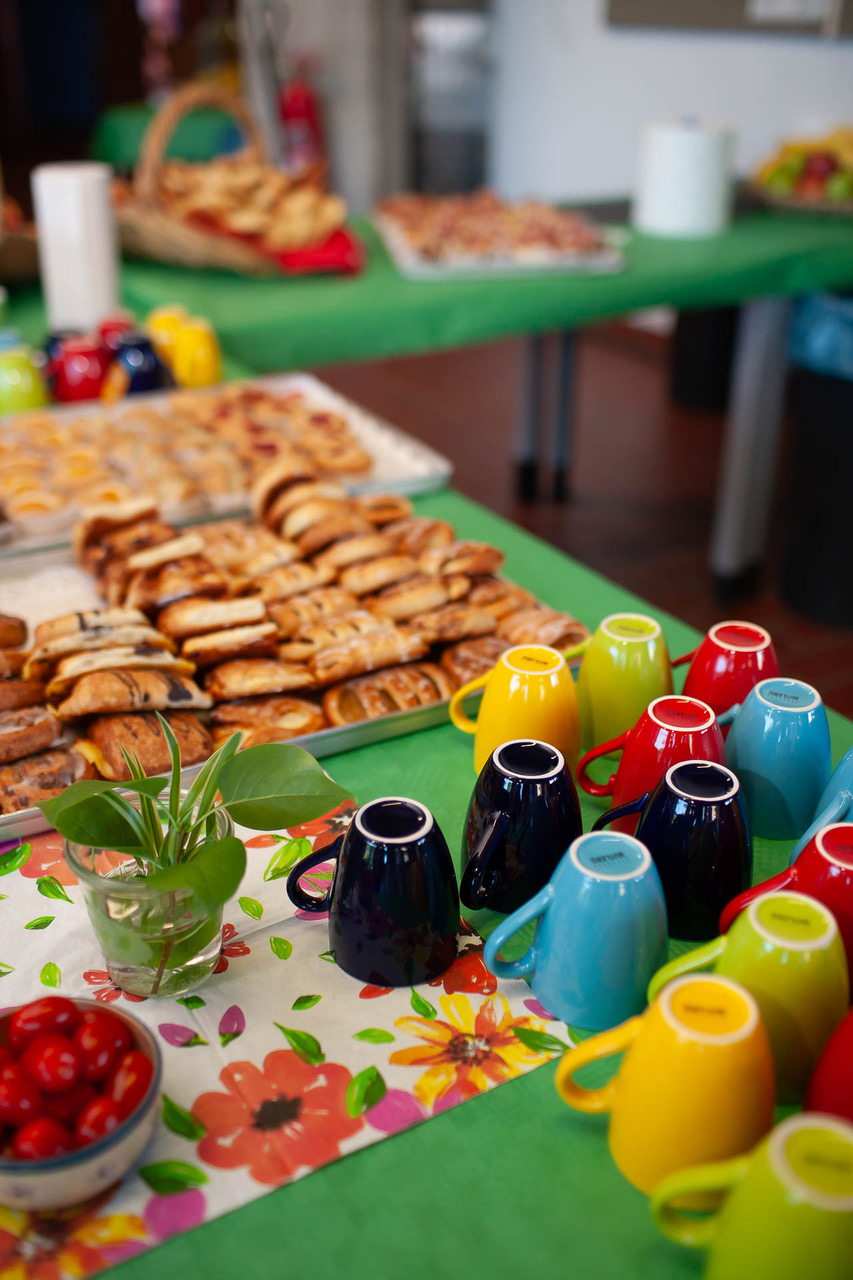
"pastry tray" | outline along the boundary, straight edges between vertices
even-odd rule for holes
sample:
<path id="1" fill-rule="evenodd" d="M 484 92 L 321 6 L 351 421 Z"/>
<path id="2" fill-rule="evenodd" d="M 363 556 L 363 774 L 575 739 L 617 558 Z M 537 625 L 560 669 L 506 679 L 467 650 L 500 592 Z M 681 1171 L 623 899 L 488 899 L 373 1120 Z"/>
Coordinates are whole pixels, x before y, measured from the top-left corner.
<path id="1" fill-rule="evenodd" d="M 373 458 L 371 469 L 362 473 L 341 476 L 341 482 L 351 494 L 390 491 L 410 495 L 425 493 L 448 484 L 454 468 L 448 459 L 407 433 L 363 409 L 310 374 L 292 372 L 249 379 L 249 384 L 280 394 L 301 393 L 312 407 L 340 414 L 345 418 L 357 441 Z M 70 546 L 71 523 L 57 531 L 24 539 L 10 522 L 0 527 L 7 534 L 0 545 L 0 572 L 4 572 L 8 561 L 48 551 L 59 552 Z M 201 500 L 178 507 L 163 508 L 164 516 L 177 525 L 248 514 L 248 494 L 244 492 L 215 500 Z M 59 422 L 91 413 L 111 417 L 124 415 L 137 406 L 158 409 L 167 403 L 169 392 L 144 393 L 109 404 L 93 401 L 53 406 L 48 410 Z"/>

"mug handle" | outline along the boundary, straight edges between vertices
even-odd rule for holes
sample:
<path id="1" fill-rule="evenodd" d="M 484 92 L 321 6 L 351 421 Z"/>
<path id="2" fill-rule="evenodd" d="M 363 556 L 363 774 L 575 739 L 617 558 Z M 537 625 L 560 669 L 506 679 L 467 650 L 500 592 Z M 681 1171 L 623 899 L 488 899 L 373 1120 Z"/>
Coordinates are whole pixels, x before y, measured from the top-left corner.
<path id="1" fill-rule="evenodd" d="M 720 936 L 697 948 L 674 958 L 659 969 L 652 977 L 647 992 L 647 1000 L 650 1005 L 666 984 L 673 979 L 682 975 L 710 967 L 718 959 L 722 956 L 726 948 L 727 940 L 725 936 Z"/>
<path id="2" fill-rule="evenodd" d="M 338 858 L 345 831 L 332 844 L 305 856 L 292 869 L 287 880 L 286 891 L 292 903 L 298 908 L 307 912 L 318 913 L 327 913 L 330 907 L 333 880 L 322 897 L 316 897 L 307 893 L 299 883 L 300 878 L 315 865 Z"/>
<path id="3" fill-rule="evenodd" d="M 781 872 L 767 880 L 746 890 L 731 900 L 724 909 L 720 917 L 719 926 L 721 934 L 726 933 L 739 914 L 757 898 L 773 892 L 777 892 L 786 889 L 795 883 L 797 877 L 793 867 L 789 866 Z"/>
<path id="4" fill-rule="evenodd" d="M 725 711 L 717 715 L 717 724 L 724 727 L 732 723 L 738 713 L 741 709 L 742 704 L 735 703 Z"/>
<path id="5" fill-rule="evenodd" d="M 452 695 L 449 706 L 449 716 L 455 727 L 468 734 L 475 734 L 477 727 L 476 722 L 466 715 L 462 707 L 464 701 L 468 696 L 486 685 L 494 669 L 494 668 L 464 685 Z"/>
<path id="6" fill-rule="evenodd" d="M 522 978 L 532 971 L 534 966 L 533 953 L 534 947 L 532 943 L 522 957 L 514 961 L 504 961 L 499 958 L 499 952 L 512 936 L 528 923 L 544 915 L 550 907 L 553 897 L 553 887 L 549 882 L 526 903 L 498 924 L 485 943 L 483 960 L 487 968 L 498 977 L 513 978 Z"/>
<path id="7" fill-rule="evenodd" d="M 695 656 L 699 646 L 696 646 L 693 650 L 675 659 L 671 660 L 671 666 L 674 668 L 686 663 L 691 662 Z"/>
<path id="8" fill-rule="evenodd" d="M 592 831 L 599 831 L 616 819 L 636 813 L 642 810 L 651 795 L 652 791 L 648 790 L 635 800 L 616 807 L 599 816 L 593 824 Z"/>
<path id="9" fill-rule="evenodd" d="M 560 1097 L 570 1106 L 577 1110 L 588 1113 L 605 1113 L 612 1109 L 616 1086 L 615 1076 L 599 1089 L 591 1090 L 577 1085 L 573 1078 L 576 1072 L 589 1063 L 624 1052 L 630 1045 L 638 1033 L 643 1021 L 642 1017 L 634 1017 L 614 1028 L 589 1038 L 564 1054 L 557 1068 L 555 1084 Z"/>
<path id="10" fill-rule="evenodd" d="M 470 855 L 462 875 L 460 886 L 460 898 L 465 905 L 472 909 L 488 907 L 483 882 L 488 872 L 492 855 L 507 826 L 507 816 L 499 811 L 484 832 Z"/>
<path id="11" fill-rule="evenodd" d="M 579 762 L 577 770 L 578 781 L 582 789 L 591 796 L 604 797 L 611 796 L 615 782 L 616 774 L 612 774 L 607 783 L 601 784 L 594 782 L 588 775 L 588 766 L 593 760 L 618 750 L 623 750 L 627 740 L 629 731 L 625 731 L 617 737 L 607 742 L 602 743 L 586 752 Z"/>
<path id="12" fill-rule="evenodd" d="M 795 846 L 790 858 L 790 866 L 794 863 L 811 839 L 824 827 L 839 821 L 843 821 L 853 805 L 853 793 L 842 789 L 829 803 L 803 835 Z"/>
<path id="13" fill-rule="evenodd" d="M 575 658 L 583 655 L 590 644 L 592 637 L 590 636 L 570 647 L 562 651 L 563 656 L 567 662 L 571 662 Z"/>
<path id="14" fill-rule="evenodd" d="M 664 1235 L 680 1244 L 696 1248 L 704 1248 L 709 1246 L 715 1234 L 723 1201 L 712 1211 L 700 1217 L 691 1212 L 677 1209 L 672 1202 L 690 1194 L 712 1192 L 730 1192 L 745 1176 L 751 1164 L 751 1155 L 743 1155 L 730 1160 L 679 1170 L 663 1179 L 652 1194 L 650 1206 L 655 1225 Z"/>

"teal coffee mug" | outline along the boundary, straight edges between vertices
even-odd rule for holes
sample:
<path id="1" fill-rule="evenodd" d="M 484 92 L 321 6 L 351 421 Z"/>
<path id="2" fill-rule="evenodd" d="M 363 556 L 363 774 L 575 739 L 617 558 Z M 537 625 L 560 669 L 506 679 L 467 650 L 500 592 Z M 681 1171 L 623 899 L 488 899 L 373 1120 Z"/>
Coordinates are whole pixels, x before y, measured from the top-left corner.
<path id="1" fill-rule="evenodd" d="M 485 944 L 485 965 L 499 977 L 527 978 L 536 999 L 557 1019 L 592 1030 L 606 1030 L 641 1012 L 646 1006 L 646 986 L 667 955 L 667 917 L 662 885 L 648 849 L 631 835 L 612 832 L 592 832 L 574 839 L 549 882 L 528 902 L 499 924 Z M 518 961 L 499 960 L 499 953 L 513 935 L 532 920 L 537 922 L 533 944 Z"/>
<path id="2" fill-rule="evenodd" d="M 727 762 L 739 778 L 749 814 L 753 835 L 770 839 L 799 839 L 811 823 L 819 800 L 830 779 L 830 737 L 826 713 L 819 693 L 810 685 L 795 679 L 772 677 L 756 684 L 743 703 L 732 708 L 720 718 L 720 723 L 732 722 L 726 746 Z"/>
<path id="3" fill-rule="evenodd" d="M 837 765 L 817 803 L 814 820 L 798 842 L 791 856 L 791 864 L 795 861 L 813 838 L 825 827 L 842 822 L 853 822 L 853 747 L 851 747 Z"/>

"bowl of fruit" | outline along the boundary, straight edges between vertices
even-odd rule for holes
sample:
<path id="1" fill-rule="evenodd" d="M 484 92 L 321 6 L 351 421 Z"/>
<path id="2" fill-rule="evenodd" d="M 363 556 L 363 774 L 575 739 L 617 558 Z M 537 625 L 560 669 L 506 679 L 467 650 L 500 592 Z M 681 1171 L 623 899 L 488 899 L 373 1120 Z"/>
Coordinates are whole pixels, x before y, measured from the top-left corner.
<path id="1" fill-rule="evenodd" d="M 751 181 L 752 190 L 765 202 L 783 207 L 816 212 L 853 214 L 853 129 L 838 129 L 823 139 L 785 142 L 760 168 Z"/>
<path id="2" fill-rule="evenodd" d="M 135 1018 L 91 1001 L 49 996 L 0 1014 L 0 1204 L 16 1210 L 55 1210 L 85 1201 L 118 1181 L 138 1158 L 152 1135 L 159 1115 L 162 1066 L 159 1048 L 146 1027 Z"/>

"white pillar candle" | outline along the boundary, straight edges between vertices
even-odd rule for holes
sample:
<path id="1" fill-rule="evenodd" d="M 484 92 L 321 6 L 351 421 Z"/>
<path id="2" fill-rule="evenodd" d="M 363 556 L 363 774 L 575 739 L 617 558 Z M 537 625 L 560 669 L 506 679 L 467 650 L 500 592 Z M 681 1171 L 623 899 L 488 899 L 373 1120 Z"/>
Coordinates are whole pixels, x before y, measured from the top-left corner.
<path id="1" fill-rule="evenodd" d="M 727 128 L 705 126 L 690 120 L 652 124 L 645 130 L 641 144 L 638 179 L 633 207 L 633 223 L 640 230 L 652 235 L 688 238 L 713 236 L 724 230 L 730 220 L 733 135 Z"/>
<path id="2" fill-rule="evenodd" d="M 92 329 L 106 316 L 118 309 L 118 251 L 115 223 L 110 196 L 111 168 L 104 164 L 81 162 L 40 165 L 32 172 L 31 180 L 38 236 L 40 270 L 50 329 L 67 328 Z"/>

